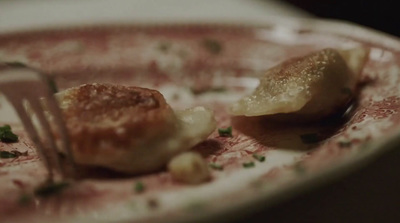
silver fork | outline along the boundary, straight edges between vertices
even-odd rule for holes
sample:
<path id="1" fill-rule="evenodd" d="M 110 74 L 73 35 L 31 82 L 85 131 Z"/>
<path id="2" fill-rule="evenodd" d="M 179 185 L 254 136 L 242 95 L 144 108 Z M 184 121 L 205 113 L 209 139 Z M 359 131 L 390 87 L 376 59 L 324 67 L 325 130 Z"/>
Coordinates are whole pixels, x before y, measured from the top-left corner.
<path id="1" fill-rule="evenodd" d="M 59 107 L 54 95 L 49 77 L 34 69 L 25 66 L 21 64 L 8 64 L 0 65 L 0 90 L 6 97 L 13 106 L 24 126 L 30 138 L 34 142 L 38 154 L 48 171 L 48 180 L 52 181 L 59 180 L 66 180 L 70 176 L 67 169 L 63 164 L 59 152 L 62 151 L 66 153 L 66 160 L 71 166 L 74 171 L 75 166 L 73 156 L 70 147 L 70 143 L 67 130 Z M 35 125 L 31 115 L 27 110 L 27 105 L 36 116 L 39 125 Z M 61 140 L 60 144 L 56 143 L 54 132 L 58 132 Z M 50 113 L 51 120 L 50 122 L 48 114 Z M 44 105 L 48 113 L 46 115 Z"/>

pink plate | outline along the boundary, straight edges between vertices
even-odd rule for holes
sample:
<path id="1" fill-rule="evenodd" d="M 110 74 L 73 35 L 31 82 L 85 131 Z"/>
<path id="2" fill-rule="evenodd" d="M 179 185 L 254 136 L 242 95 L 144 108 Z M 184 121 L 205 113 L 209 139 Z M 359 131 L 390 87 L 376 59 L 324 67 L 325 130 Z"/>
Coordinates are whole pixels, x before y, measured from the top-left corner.
<path id="1" fill-rule="evenodd" d="M 212 180 L 199 186 L 187 185 L 173 181 L 165 170 L 146 175 L 134 176 L 122 176 L 102 170 L 67 188 L 59 194 L 44 198 L 32 198 L 25 196 L 45 179 L 45 172 L 17 117 L 4 97 L 0 96 L 0 125 L 9 124 L 20 139 L 18 143 L 0 143 L 0 150 L 26 152 L 27 154 L 14 159 L 0 159 L 0 214 L 2 222 L 193 222 L 206 219 L 213 219 L 245 210 L 260 201 L 272 205 L 284 197 L 300 192 L 304 188 L 333 178 L 360 166 L 386 150 L 387 146 L 383 146 L 397 137 L 400 128 L 400 91 L 399 87 L 400 43 L 389 37 L 360 28 L 335 23 L 317 22 L 294 26 L 272 22 L 261 25 L 197 24 L 131 25 L 95 26 L 6 33 L 0 35 L 0 61 L 19 61 L 47 72 L 53 76 L 60 89 L 76 86 L 83 83 L 104 82 L 153 88 L 162 92 L 168 102 L 176 109 L 201 105 L 214 109 L 219 128 L 233 126 L 233 137 L 220 137 L 216 131 L 205 141 L 193 149 L 204 155 L 208 162 L 223 165 L 223 170 L 212 170 Z M 279 124 L 258 118 L 232 118 L 227 113 L 228 105 L 252 91 L 258 82 L 257 77 L 267 69 L 283 60 L 327 47 L 347 48 L 365 46 L 371 49 L 367 64 L 362 73 L 361 80 L 364 84 L 349 117 L 330 120 L 312 125 Z M 317 135 L 321 141 L 314 143 L 305 142 L 304 134 Z M 145 191 L 138 193 L 133 187 L 139 180 L 145 185 Z M 265 157 L 265 161 L 261 162 L 253 158 L 253 153 Z M 251 168 L 244 168 L 242 163 L 254 162 L 255 166 Z"/>

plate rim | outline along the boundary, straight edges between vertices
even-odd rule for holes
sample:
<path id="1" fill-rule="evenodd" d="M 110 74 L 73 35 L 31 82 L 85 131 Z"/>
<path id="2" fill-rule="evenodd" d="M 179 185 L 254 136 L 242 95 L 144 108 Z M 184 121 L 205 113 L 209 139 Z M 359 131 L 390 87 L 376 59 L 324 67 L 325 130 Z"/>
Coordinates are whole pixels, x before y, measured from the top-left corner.
<path id="1" fill-rule="evenodd" d="M 308 30 L 319 33 L 338 35 L 354 38 L 379 45 L 385 48 L 389 48 L 393 51 L 400 51 L 400 38 L 369 28 L 345 21 L 308 18 L 284 18 L 273 17 L 269 20 L 261 19 L 239 19 L 235 21 L 231 19 L 226 20 L 212 21 L 212 19 L 191 19 L 183 21 L 177 18 L 160 21 L 134 21 L 136 22 L 122 20 L 109 23 L 105 22 L 99 22 L 80 24 L 64 24 L 57 26 L 43 26 L 18 28 L 14 30 L 0 30 L 0 37 L 15 34 L 23 34 L 33 32 L 57 32 L 64 31 L 68 32 L 76 30 L 86 30 L 94 28 L 121 27 L 136 27 L 140 26 L 147 27 L 157 27 L 176 26 L 181 27 L 197 25 L 198 26 L 214 26 L 235 27 L 264 28 L 276 25 L 282 25 L 295 30 Z M 250 213 L 256 210 L 258 205 L 263 204 L 261 208 L 265 209 L 298 195 L 334 181 L 350 174 L 362 168 L 377 159 L 384 154 L 395 148 L 395 146 L 400 144 L 400 128 L 398 128 L 389 135 L 384 138 L 371 142 L 367 142 L 365 146 L 369 148 L 374 148 L 362 153 L 358 156 L 351 159 L 346 159 L 336 165 L 332 165 L 323 171 L 314 174 L 310 177 L 305 177 L 295 184 L 275 190 L 273 194 L 265 193 L 255 199 L 239 202 L 231 205 L 217 212 L 208 212 L 206 216 L 202 215 L 190 215 L 167 220 L 167 222 L 206 222 L 210 220 L 229 220 L 223 217 L 229 216 L 233 212 L 236 216 Z"/>

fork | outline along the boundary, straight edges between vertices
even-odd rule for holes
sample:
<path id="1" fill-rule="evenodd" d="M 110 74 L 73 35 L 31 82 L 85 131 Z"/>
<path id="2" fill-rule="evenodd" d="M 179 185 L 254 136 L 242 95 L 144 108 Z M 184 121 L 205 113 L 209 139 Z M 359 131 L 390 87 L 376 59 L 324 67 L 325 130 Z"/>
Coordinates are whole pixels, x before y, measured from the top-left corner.
<path id="1" fill-rule="evenodd" d="M 69 138 L 66 126 L 62 117 L 61 111 L 54 96 L 54 92 L 51 87 L 51 79 L 46 75 L 37 70 L 18 63 L 9 63 L 4 65 L 0 64 L 0 90 L 12 105 L 17 113 L 28 135 L 35 145 L 37 153 L 43 162 L 48 172 L 48 179 L 51 183 L 57 180 L 66 180 L 69 176 L 67 168 L 63 164 L 59 152 L 62 151 L 66 154 L 66 161 L 72 166 L 72 170 L 75 170 L 75 162 L 71 151 Z M 35 123 L 33 117 L 26 109 L 29 108 L 36 116 L 39 123 Z M 56 131 L 60 135 L 61 143 L 56 142 L 55 137 Z"/>

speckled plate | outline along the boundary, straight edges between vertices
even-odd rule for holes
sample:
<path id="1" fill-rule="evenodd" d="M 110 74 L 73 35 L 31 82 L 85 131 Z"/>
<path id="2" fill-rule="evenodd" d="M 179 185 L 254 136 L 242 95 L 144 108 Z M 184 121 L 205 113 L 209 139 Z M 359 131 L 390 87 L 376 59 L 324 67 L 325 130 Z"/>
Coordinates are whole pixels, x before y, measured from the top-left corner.
<path id="1" fill-rule="evenodd" d="M 0 61 L 19 61 L 44 71 L 53 76 L 60 89 L 64 89 L 84 83 L 100 82 L 147 87 L 158 89 L 174 109 L 203 105 L 213 109 L 220 128 L 233 126 L 233 137 L 220 137 L 216 131 L 206 140 L 192 149 L 202 154 L 209 163 L 216 163 L 223 166 L 223 170 L 212 169 L 212 180 L 200 185 L 187 185 L 173 181 L 165 170 L 146 175 L 134 176 L 123 176 L 103 170 L 96 171 L 83 180 L 67 188 L 60 193 L 46 198 L 34 198 L 25 196 L 45 179 L 45 172 L 36 155 L 33 147 L 12 109 L 4 98 L 0 97 L 0 125 L 9 124 L 20 139 L 18 143 L 0 143 L 0 151 L 18 151 L 25 154 L 16 158 L 0 159 L 0 214 L 2 222 L 196 222 L 203 220 L 220 220 L 224 216 L 246 213 L 260 202 L 268 206 L 318 184 L 333 179 L 365 165 L 381 153 L 386 151 L 399 135 L 400 119 L 400 91 L 399 87 L 400 43 L 391 37 L 351 25 L 341 23 L 309 20 L 301 20 L 281 22 L 272 20 L 253 22 L 208 22 L 137 24 L 77 26 L 16 32 L 5 32 L 0 35 Z M 364 84 L 348 117 L 332 119 L 310 125 L 303 125 L 275 123 L 263 118 L 232 118 L 227 113 L 227 105 L 252 91 L 258 82 L 257 77 L 267 69 L 283 60 L 327 47 L 349 48 L 362 45 L 371 49 L 368 61 L 359 80 Z M 133 187 L 138 180 L 144 184 L 145 190 L 139 193 Z M 318 136 L 318 141 L 307 141 L 306 135 Z M 254 158 L 253 153 L 266 157 L 263 162 Z M 243 163 L 254 162 L 254 167 L 244 168 Z"/>

